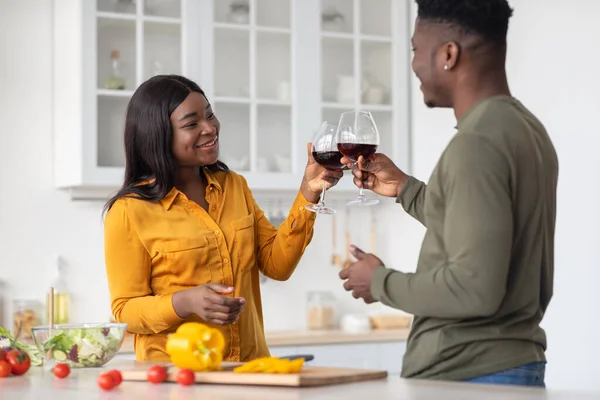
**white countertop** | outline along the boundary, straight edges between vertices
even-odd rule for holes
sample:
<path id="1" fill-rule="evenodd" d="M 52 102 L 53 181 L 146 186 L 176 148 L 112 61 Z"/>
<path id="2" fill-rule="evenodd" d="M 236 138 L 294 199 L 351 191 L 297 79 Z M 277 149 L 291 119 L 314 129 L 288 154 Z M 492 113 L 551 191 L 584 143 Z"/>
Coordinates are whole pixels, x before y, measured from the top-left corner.
<path id="1" fill-rule="evenodd" d="M 119 388 L 109 392 L 104 392 L 96 386 L 96 378 L 102 369 L 74 369 L 67 379 L 59 380 L 43 368 L 34 367 L 23 377 L 0 378 L 0 399 L 42 400 L 147 399 L 169 399 L 186 400 L 191 399 L 246 400 L 310 400 L 367 399 L 438 400 L 443 399 L 484 400 L 596 400 L 600 398 L 600 393 L 561 392 L 541 389 L 517 388 L 471 384 L 405 380 L 398 377 L 390 377 L 386 380 L 313 388 L 282 388 L 239 386 L 196 385 L 185 387 L 174 384 L 164 384 L 154 385 L 143 382 L 123 382 Z M 133 366 L 133 361 L 114 360 L 104 368 L 125 368 Z"/>

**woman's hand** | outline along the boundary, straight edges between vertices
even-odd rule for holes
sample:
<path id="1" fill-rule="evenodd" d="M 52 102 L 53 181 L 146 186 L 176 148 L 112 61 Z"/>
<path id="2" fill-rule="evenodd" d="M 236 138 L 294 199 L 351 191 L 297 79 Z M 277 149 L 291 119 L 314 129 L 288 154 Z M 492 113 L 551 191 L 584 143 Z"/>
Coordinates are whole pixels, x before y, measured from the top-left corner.
<path id="1" fill-rule="evenodd" d="M 307 201 L 314 203 L 318 202 L 323 189 L 323 185 L 325 185 L 325 189 L 327 190 L 336 185 L 343 176 L 343 171 L 329 171 L 317 163 L 312 156 L 312 143 L 307 144 L 308 159 L 303 178 L 301 187 L 301 191 Z"/>
<path id="2" fill-rule="evenodd" d="M 221 294 L 228 294 L 233 292 L 233 288 L 225 285 L 217 284 L 206 284 L 175 293 L 172 300 L 175 311 L 179 317 L 184 319 L 194 314 L 201 318 L 208 323 L 216 325 L 227 325 L 237 321 L 239 314 L 243 311 L 243 307 L 246 303 L 246 299 L 224 296 Z"/>

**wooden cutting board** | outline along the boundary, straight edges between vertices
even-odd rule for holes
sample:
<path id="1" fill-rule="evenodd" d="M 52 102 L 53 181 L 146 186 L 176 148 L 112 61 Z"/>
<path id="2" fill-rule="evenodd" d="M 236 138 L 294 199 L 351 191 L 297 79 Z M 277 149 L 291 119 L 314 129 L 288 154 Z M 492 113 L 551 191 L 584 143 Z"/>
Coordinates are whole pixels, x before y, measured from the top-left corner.
<path id="1" fill-rule="evenodd" d="M 349 369 L 308 366 L 304 366 L 303 370 L 298 374 L 266 374 L 234 373 L 231 369 L 240 364 L 234 363 L 222 363 L 223 370 L 215 372 L 200 372 L 195 374 L 195 383 L 202 384 L 243 385 L 293 387 L 309 387 L 333 385 L 388 378 L 387 372 L 375 370 Z M 124 381 L 146 381 L 146 372 L 149 364 L 141 364 L 131 369 L 120 370 Z M 178 367 L 170 366 L 168 370 L 167 382 L 176 382 Z"/>

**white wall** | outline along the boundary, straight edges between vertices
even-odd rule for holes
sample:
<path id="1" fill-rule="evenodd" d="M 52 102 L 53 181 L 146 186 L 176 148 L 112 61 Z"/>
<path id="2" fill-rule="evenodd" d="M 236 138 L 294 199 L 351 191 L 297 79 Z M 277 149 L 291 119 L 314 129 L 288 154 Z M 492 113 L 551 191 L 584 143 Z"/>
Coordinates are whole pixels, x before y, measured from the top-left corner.
<path id="1" fill-rule="evenodd" d="M 512 92 L 541 119 L 550 133 L 558 152 L 560 166 L 556 244 L 555 294 L 544 323 L 548 336 L 548 354 L 547 381 L 550 388 L 600 388 L 598 359 L 600 355 L 597 336 L 600 329 L 598 314 L 600 292 L 597 288 L 599 273 L 598 229 L 600 225 L 598 214 L 599 201 L 597 187 L 599 169 L 598 152 L 600 141 L 598 126 L 600 110 L 600 80 L 598 76 L 600 57 L 597 50 L 600 39 L 600 3 L 586 0 L 509 0 L 515 11 L 509 30 L 508 73 Z M 452 134 L 455 119 L 449 110 L 428 110 L 424 105 L 416 82 L 413 86 L 413 148 L 415 173 L 422 178 L 428 178 L 440 152 Z"/>
<path id="2" fill-rule="evenodd" d="M 600 388 L 596 360 L 600 359 L 596 337 L 600 327 L 596 317 L 599 296 L 596 292 L 598 252 L 596 243 L 598 226 L 596 181 L 599 169 L 594 154 L 600 141 L 595 131 L 600 107 L 600 81 L 595 77 L 600 60 L 596 50 L 600 28 L 595 20 L 600 14 L 600 4 L 586 0 L 511 0 L 516 10 L 510 29 L 509 74 L 512 90 L 546 125 L 558 149 L 561 165 L 556 243 L 556 291 L 545 324 L 549 338 L 547 383 L 552 388 Z M 48 265 L 54 252 L 61 254 L 68 263 L 68 277 L 74 296 L 74 319 L 83 322 L 106 320 L 110 314 L 103 263 L 102 230 L 99 202 L 70 202 L 65 194 L 52 188 L 51 119 L 51 0 L 0 0 L 0 185 L 0 281 L 6 281 L 3 294 L 9 300 L 16 297 L 42 299 L 49 283 Z M 328 264 L 331 253 L 331 220 L 319 216 L 314 240 L 295 275 L 286 283 L 268 282 L 264 287 L 264 304 L 267 329 L 303 328 L 305 296 L 308 288 L 331 290 L 341 300 L 340 309 L 346 311 L 365 309 L 340 289 L 337 271 Z M 413 169 L 418 178 L 427 179 L 439 154 L 452 134 L 455 121 L 450 111 L 426 109 L 415 83 L 413 105 Z M 404 215 L 398 207 L 390 203 L 378 208 L 378 229 L 382 258 L 395 268 L 409 271 L 414 268 L 423 231 L 419 225 Z M 353 241 L 368 248 L 368 233 L 357 230 L 369 222 L 368 211 L 358 211 L 353 217 Z M 341 212 L 337 231 L 344 229 L 344 216 Z M 336 207 L 343 211 L 343 203 L 336 203 Z M 4 310 L 10 312 L 10 302 Z"/>
<path id="3" fill-rule="evenodd" d="M 102 244 L 100 205 L 91 203 L 70 203 L 65 194 L 53 190 L 52 168 L 51 39 L 51 0 L 14 2 L 2 0 L 0 8 L 0 27 L 2 35 L 0 39 L 0 105 L 1 113 L 0 180 L 2 195 L 0 199 L 0 276 L 7 284 L 7 302 L 9 306 L 12 298 L 43 298 L 49 286 L 49 266 L 53 252 L 63 255 L 70 264 L 69 277 L 75 298 L 74 311 L 76 315 L 107 319 L 105 277 L 102 265 Z"/>

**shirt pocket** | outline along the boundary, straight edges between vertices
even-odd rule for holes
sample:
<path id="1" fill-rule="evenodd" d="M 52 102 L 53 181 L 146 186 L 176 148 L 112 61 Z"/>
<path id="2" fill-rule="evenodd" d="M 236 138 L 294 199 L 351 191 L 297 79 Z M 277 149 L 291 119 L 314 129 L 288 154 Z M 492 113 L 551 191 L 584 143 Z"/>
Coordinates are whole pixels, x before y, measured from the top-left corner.
<path id="1" fill-rule="evenodd" d="M 160 259 L 155 269 L 157 273 L 155 278 L 166 278 L 169 283 L 177 284 L 185 286 L 194 286 L 211 282 L 211 276 L 209 266 L 209 249 L 207 237 L 194 237 L 192 238 L 181 238 L 169 240 L 161 242 L 158 246 L 159 255 Z"/>
<path id="2" fill-rule="evenodd" d="M 255 229 L 255 218 L 253 214 L 251 214 L 239 219 L 231 221 L 231 225 L 234 230 L 234 253 L 237 257 L 238 265 L 238 269 L 243 271 L 250 270 L 254 267 L 255 263 L 256 234 Z"/>

